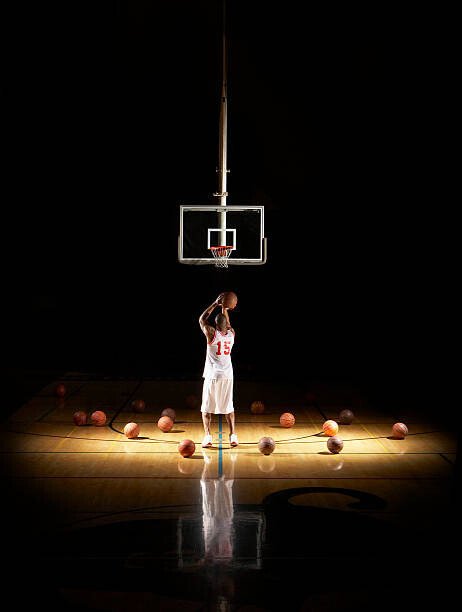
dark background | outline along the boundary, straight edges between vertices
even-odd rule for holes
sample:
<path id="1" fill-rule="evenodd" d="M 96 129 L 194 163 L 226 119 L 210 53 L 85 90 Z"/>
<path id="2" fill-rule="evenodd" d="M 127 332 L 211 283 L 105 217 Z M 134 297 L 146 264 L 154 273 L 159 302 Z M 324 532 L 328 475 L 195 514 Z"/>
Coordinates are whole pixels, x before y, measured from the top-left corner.
<path id="1" fill-rule="evenodd" d="M 16 397 L 34 371 L 61 373 L 71 370 L 123 375 L 200 379 L 205 347 L 196 319 L 221 290 L 234 289 L 240 301 L 231 319 L 239 334 L 234 354 L 236 378 L 351 381 L 363 385 L 374 401 L 385 403 L 397 396 L 433 412 L 445 390 L 438 377 L 443 355 L 437 344 L 449 317 L 441 314 L 447 291 L 439 256 L 444 249 L 446 149 L 448 106 L 453 87 L 449 68 L 450 16 L 399 9 L 313 8 L 299 2 L 228 1 L 229 89 L 228 203 L 265 205 L 268 265 L 219 271 L 211 267 L 182 266 L 176 262 L 180 203 L 213 203 L 217 182 L 219 97 L 221 81 L 221 2 L 157 1 L 27 4 L 2 9 L 5 45 L 2 95 L 4 139 L 3 227 L 4 349 L 7 376 Z"/>
<path id="2" fill-rule="evenodd" d="M 455 323 L 454 295 L 458 277 L 450 268 L 455 259 L 451 229 L 459 229 L 452 215 L 451 175 L 455 174 L 453 102 L 460 69 L 453 70 L 455 16 L 415 7 L 314 5 L 296 1 L 228 0 L 229 75 L 229 204 L 264 204 L 269 263 L 262 267 L 236 267 L 225 271 L 177 264 L 179 204 L 212 202 L 217 183 L 219 97 L 221 81 L 221 2 L 200 0 L 102 1 L 94 2 L 2 3 L 2 241 L 2 419 L 49 381 L 73 370 L 111 378 L 126 376 L 200 380 L 206 345 L 197 321 L 200 314 L 222 290 L 235 290 L 240 300 L 231 320 L 238 333 L 233 355 L 236 380 L 287 380 L 307 389 L 319 382 L 359 386 L 373 405 L 396 414 L 418 413 L 453 430 L 459 411 L 459 390 L 452 391 L 458 374 L 452 366 Z M 432 559 L 448 558 L 443 535 L 434 555 L 427 542 L 421 565 L 403 533 L 399 555 L 417 566 L 417 575 L 444 597 L 448 579 L 434 579 Z M 4 523 L 15 526 L 18 575 L 23 575 L 28 522 L 6 512 Z M 435 534 L 452 522 L 437 514 L 433 525 Z M 450 492 L 458 499 L 459 459 Z M 40 581 L 40 563 L 26 575 Z M 370 584 L 385 575 L 380 566 Z M 48 574 L 41 589 L 52 588 Z"/>

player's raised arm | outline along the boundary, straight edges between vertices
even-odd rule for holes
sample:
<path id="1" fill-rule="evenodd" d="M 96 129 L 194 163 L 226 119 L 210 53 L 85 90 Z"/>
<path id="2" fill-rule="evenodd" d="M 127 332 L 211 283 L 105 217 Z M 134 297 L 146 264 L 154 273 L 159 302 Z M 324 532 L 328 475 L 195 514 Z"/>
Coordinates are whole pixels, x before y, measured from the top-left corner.
<path id="1" fill-rule="evenodd" d="M 226 318 L 227 323 L 226 327 L 234 333 L 235 333 L 234 330 L 231 325 L 229 315 L 228 308 L 225 308 L 222 304 L 222 313 Z"/>
<path id="2" fill-rule="evenodd" d="M 203 332 L 209 340 L 212 338 L 215 331 L 215 329 L 209 324 L 208 319 L 211 314 L 215 308 L 221 305 L 220 303 L 221 299 L 221 293 L 216 300 L 203 311 L 199 318 L 199 324 Z"/>

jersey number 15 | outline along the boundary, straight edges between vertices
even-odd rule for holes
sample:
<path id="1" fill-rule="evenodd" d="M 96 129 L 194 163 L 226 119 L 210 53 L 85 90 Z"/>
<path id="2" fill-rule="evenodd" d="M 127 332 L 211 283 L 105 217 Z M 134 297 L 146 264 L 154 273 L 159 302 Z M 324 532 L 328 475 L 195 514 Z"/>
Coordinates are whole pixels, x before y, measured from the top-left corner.
<path id="1" fill-rule="evenodd" d="M 230 345 L 230 341 L 224 341 L 223 344 L 223 353 L 221 351 L 221 347 L 222 343 L 220 340 L 217 344 L 217 351 L 216 355 L 219 356 L 223 354 L 223 355 L 229 355 L 231 351 Z"/>

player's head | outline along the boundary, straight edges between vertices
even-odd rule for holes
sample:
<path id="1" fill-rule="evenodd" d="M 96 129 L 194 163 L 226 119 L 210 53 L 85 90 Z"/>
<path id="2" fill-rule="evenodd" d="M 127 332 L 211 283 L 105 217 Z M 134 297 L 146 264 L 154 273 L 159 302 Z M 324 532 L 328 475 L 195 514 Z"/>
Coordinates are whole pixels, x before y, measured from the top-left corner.
<path id="1" fill-rule="evenodd" d="M 224 331 L 227 327 L 227 320 L 225 315 L 221 313 L 220 313 L 216 315 L 215 320 L 216 325 L 219 329 Z"/>

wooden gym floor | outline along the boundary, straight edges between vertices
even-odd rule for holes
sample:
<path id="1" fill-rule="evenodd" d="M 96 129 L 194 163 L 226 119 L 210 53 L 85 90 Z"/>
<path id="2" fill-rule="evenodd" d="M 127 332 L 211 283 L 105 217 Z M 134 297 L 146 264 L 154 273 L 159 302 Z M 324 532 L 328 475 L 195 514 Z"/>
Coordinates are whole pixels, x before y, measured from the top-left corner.
<path id="1" fill-rule="evenodd" d="M 270 610 L 285 606 L 288 610 L 393 609 L 448 596 L 443 586 L 453 567 L 446 553 L 454 535 L 456 434 L 437 422 L 410 411 L 398 401 L 385 412 L 378 412 L 360 392 L 323 386 L 309 404 L 300 385 L 235 382 L 236 421 L 240 447 L 230 449 L 226 421 L 213 417 L 214 447 L 203 452 L 200 445 L 203 433 L 199 409 L 191 406 L 191 398 L 200 397 L 201 381 L 101 380 L 73 372 L 43 388 L 2 424 L 2 460 L 4 528 L 9 525 L 15 541 L 7 578 L 28 577 L 16 603 L 45 600 L 51 610 Z M 203 489 L 205 483 L 225 481 L 233 505 L 231 551 L 205 554 Z M 354 423 L 339 426 L 344 448 L 338 456 L 328 452 L 321 424 L 347 406 L 355 412 Z M 73 425 L 74 411 L 104 409 L 109 419 L 104 427 Z M 168 405 L 176 410 L 177 420 L 171 432 L 163 433 L 156 426 L 161 410 Z M 180 457 L 176 445 L 185 437 L 196 441 L 196 452 L 191 459 Z M 262 436 L 271 436 L 277 442 L 273 455 L 263 457 L 256 445 Z M 396 421 L 406 422 L 410 434 L 403 440 L 391 439 L 391 426 Z M 123 434 L 124 424 L 135 420 L 141 427 L 139 439 L 129 440 Z M 297 417 L 291 429 L 279 426 L 279 414 L 288 411 Z M 253 415 L 248 406 L 257 398 L 265 401 L 265 413 Z M 146 400 L 144 413 L 131 412 L 131 401 L 137 398 Z M 68 392 L 62 400 L 54 395 L 56 383 L 63 382 Z M 225 526 L 213 524 L 215 544 Z"/>

